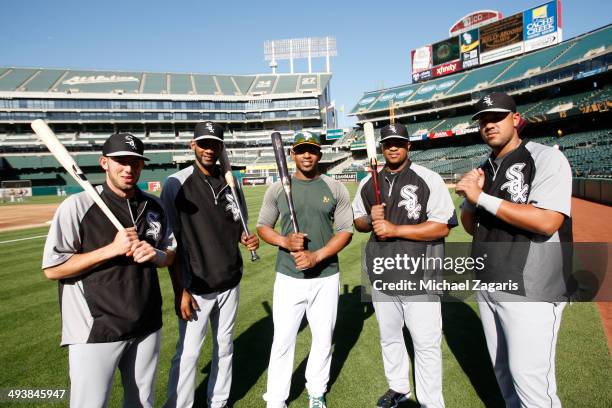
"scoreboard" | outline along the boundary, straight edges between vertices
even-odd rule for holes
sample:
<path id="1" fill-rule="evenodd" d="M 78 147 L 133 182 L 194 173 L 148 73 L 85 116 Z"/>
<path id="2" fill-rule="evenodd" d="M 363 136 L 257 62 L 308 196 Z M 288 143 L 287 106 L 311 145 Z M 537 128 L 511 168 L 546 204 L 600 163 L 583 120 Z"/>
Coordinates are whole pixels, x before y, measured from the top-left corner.
<path id="1" fill-rule="evenodd" d="M 556 44 L 562 41 L 561 0 L 555 0 L 505 18 L 500 18 L 501 14 L 490 11 L 482 11 L 466 16 L 452 27 L 450 32 L 456 35 L 441 41 L 411 51 L 413 83 L 458 72 L 465 69 L 471 68 Z M 487 25 L 480 22 L 486 17 Z"/>

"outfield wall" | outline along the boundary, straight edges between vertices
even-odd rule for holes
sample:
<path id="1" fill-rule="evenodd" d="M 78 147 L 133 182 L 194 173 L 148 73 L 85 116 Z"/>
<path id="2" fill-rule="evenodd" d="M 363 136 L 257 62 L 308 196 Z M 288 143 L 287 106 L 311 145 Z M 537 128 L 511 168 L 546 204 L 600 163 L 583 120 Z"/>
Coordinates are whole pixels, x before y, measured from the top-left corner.
<path id="1" fill-rule="evenodd" d="M 573 178 L 573 196 L 608 205 L 612 205 L 612 179 Z"/>

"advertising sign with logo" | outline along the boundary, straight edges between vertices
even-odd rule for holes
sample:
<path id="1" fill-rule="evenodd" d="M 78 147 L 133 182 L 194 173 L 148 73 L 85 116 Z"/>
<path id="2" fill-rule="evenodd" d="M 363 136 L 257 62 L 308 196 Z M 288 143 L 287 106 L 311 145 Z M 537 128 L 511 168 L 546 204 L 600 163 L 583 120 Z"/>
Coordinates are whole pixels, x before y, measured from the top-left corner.
<path id="1" fill-rule="evenodd" d="M 523 13 L 519 13 L 488 25 L 480 27 L 480 62 L 481 64 L 509 57 L 523 52 Z"/>
<path id="2" fill-rule="evenodd" d="M 357 180 L 357 173 L 352 172 L 350 173 L 345 173 L 331 174 L 330 176 L 334 179 L 338 181 L 345 182 L 356 182 Z"/>
<path id="3" fill-rule="evenodd" d="M 560 13 L 560 5 L 557 1 L 553 1 L 538 7 L 528 10 L 523 13 L 524 25 L 524 29 L 523 33 L 525 44 L 525 51 L 529 51 L 541 48 L 561 42 L 561 33 L 559 29 Z"/>
<path id="4" fill-rule="evenodd" d="M 148 182 L 147 188 L 148 186 L 148 191 L 152 192 L 156 192 L 161 191 L 161 182 L 159 181 L 155 181 L 151 182 Z"/>
<path id="5" fill-rule="evenodd" d="M 432 139 L 440 138 L 449 137 L 453 135 L 453 132 L 449 130 L 444 131 L 434 132 L 433 132 L 429 134 L 429 138 Z"/>
<path id="6" fill-rule="evenodd" d="M 326 133 L 326 140 L 335 140 L 340 139 L 342 138 L 344 134 L 344 130 L 342 129 L 328 129 Z"/>
<path id="7" fill-rule="evenodd" d="M 432 67 L 432 48 L 429 44 L 428 46 L 421 47 L 411 52 L 412 60 L 412 74 L 428 70 Z"/>
<path id="8" fill-rule="evenodd" d="M 267 177 L 246 177 L 242 178 L 242 184 L 246 186 L 265 185 L 266 185 L 266 183 Z"/>
<path id="9" fill-rule="evenodd" d="M 430 70 L 426 70 L 428 71 L 424 71 L 412 74 L 413 78 L 413 82 L 417 82 L 422 81 L 428 79 L 432 77 L 432 71 Z"/>
<path id="10" fill-rule="evenodd" d="M 433 67 L 440 65 L 445 64 L 449 62 L 459 60 L 460 56 L 459 49 L 459 42 L 457 37 L 452 37 L 452 38 L 441 41 L 432 45 L 432 61 Z"/>
<path id="11" fill-rule="evenodd" d="M 479 29 L 473 29 L 463 33 L 459 36 L 460 38 L 460 45 L 461 59 L 462 65 L 464 69 L 474 67 L 479 64 L 479 47 L 480 43 L 479 36 Z"/>
<path id="12" fill-rule="evenodd" d="M 450 62 L 446 64 L 444 64 L 434 68 L 432 71 L 434 77 L 437 77 L 452 74 L 458 72 L 462 69 L 461 61 L 453 61 L 455 62 Z"/>
<path id="13" fill-rule="evenodd" d="M 482 11 L 477 11 L 465 16 L 455 23 L 449 30 L 449 36 L 453 36 L 469 30 L 501 19 L 503 15 L 499 12 L 490 10 L 480 10 Z"/>

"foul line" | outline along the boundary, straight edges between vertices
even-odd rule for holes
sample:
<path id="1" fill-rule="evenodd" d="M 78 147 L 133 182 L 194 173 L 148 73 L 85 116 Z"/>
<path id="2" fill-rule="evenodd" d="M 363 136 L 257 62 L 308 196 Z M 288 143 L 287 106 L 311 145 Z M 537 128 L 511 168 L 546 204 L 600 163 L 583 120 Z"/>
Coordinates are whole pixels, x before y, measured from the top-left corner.
<path id="1" fill-rule="evenodd" d="M 15 242 L 27 240 L 42 238 L 46 237 L 48 235 L 39 235 L 41 236 L 36 236 L 24 238 L 17 239 L 4 241 L 0 241 L 0 244 L 12 243 Z"/>

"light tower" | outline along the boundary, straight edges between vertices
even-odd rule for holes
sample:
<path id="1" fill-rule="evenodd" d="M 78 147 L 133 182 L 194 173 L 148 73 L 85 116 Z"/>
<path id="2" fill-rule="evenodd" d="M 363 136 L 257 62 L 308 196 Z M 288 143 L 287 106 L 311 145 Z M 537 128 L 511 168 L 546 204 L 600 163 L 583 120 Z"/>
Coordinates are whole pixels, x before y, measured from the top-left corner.
<path id="1" fill-rule="evenodd" d="M 294 59 L 308 59 L 308 73 L 312 73 L 312 58 L 322 57 L 326 57 L 326 72 L 331 72 L 330 67 L 330 57 L 337 55 L 336 41 L 335 37 L 325 36 L 327 37 L 314 37 L 278 40 L 269 40 L 264 42 L 264 52 L 265 60 L 268 61 L 273 73 L 275 73 L 279 60 L 289 60 L 290 64 L 290 72 L 294 74 Z"/>

